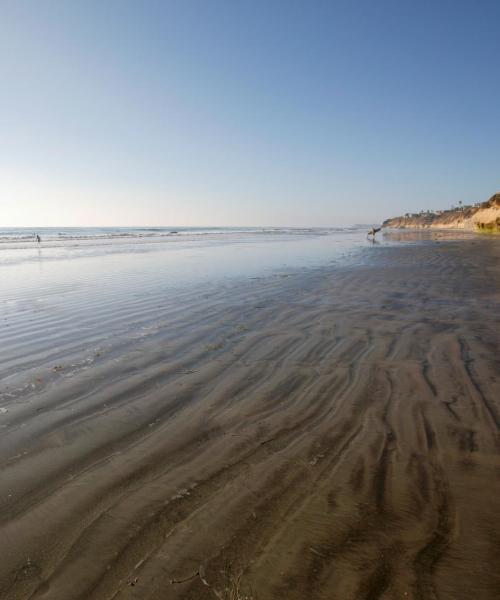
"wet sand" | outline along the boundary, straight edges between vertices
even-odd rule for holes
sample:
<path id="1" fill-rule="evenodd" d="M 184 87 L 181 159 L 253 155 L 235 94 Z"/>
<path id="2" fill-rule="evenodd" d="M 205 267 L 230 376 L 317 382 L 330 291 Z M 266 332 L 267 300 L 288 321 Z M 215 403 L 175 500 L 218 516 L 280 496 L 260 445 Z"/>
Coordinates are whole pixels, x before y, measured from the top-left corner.
<path id="1" fill-rule="evenodd" d="M 6 321 L 0 331 L 2 389 L 0 424 L 0 597 L 4 600 L 214 599 L 218 598 L 367 600 L 372 599 L 495 599 L 500 597 L 500 244 L 486 237 L 368 249 L 357 264 L 321 269 L 184 292 L 175 304 L 158 311 L 158 296 L 95 304 L 92 323 L 75 337 L 71 335 L 71 316 L 54 312 L 32 324 L 20 317 Z M 116 323 L 133 321 L 140 316 L 141 328 L 96 347 L 96 322 L 111 330 Z"/>

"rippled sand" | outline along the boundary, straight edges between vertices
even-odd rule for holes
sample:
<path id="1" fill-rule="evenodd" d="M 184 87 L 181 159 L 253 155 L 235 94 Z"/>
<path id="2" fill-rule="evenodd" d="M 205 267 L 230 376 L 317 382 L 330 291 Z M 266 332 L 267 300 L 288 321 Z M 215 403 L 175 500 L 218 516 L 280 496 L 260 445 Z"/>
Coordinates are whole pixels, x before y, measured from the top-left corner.
<path id="1" fill-rule="evenodd" d="M 5 321 L 0 331 L 3 382 L 0 421 L 0 597 L 5 600 L 249 598 L 261 600 L 304 599 L 495 599 L 500 597 L 500 351 L 500 243 L 481 239 L 369 249 L 360 264 L 217 286 L 205 291 L 185 290 L 174 305 L 159 309 L 159 296 L 120 298 L 93 306 L 92 319 L 74 337 L 71 326 L 79 305 L 63 315 L 53 312 L 33 323 L 22 318 Z M 102 343 L 100 330 L 136 320 L 141 325 Z"/>

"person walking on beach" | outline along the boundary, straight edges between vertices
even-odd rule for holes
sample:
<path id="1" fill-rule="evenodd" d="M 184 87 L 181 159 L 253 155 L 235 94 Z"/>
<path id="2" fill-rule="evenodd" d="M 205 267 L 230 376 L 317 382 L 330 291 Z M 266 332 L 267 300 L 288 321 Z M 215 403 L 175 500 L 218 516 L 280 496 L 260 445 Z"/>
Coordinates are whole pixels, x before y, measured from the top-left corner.
<path id="1" fill-rule="evenodd" d="M 376 233 L 382 229 L 380 228 L 374 228 L 374 227 L 370 229 L 367 235 L 367 237 L 373 236 L 372 237 L 372 238 L 374 242 Z"/>
<path id="2" fill-rule="evenodd" d="M 37 243 L 41 244 L 39 243 L 41 243 L 41 238 L 37 233 L 36 235 L 36 239 Z"/>

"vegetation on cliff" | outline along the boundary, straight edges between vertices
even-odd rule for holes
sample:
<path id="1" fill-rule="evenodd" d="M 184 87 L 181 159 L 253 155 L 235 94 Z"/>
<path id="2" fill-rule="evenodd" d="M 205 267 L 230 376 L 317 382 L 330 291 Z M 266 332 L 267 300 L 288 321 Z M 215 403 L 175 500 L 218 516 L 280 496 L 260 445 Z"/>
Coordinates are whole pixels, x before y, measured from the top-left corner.
<path id="1" fill-rule="evenodd" d="M 439 211 L 430 211 L 410 214 L 409 212 L 403 216 L 388 219 L 383 223 L 383 227 L 396 228 L 430 228 L 463 229 L 495 233 L 500 233 L 500 193 L 496 193 L 487 201 L 473 205 L 463 206 L 461 202 L 458 207 L 451 207 L 451 209 Z"/>

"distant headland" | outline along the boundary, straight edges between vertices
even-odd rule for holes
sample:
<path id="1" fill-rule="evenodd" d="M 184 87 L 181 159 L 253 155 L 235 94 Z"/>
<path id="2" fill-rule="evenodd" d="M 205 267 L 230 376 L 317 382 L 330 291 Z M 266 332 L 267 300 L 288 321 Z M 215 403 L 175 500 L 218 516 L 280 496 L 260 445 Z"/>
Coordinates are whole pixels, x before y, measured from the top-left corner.
<path id="1" fill-rule="evenodd" d="M 412 214 L 408 213 L 403 216 L 391 218 L 383 222 L 383 227 L 402 229 L 406 228 L 419 229 L 433 228 L 446 229 L 461 229 L 493 233 L 500 233 L 500 193 L 495 193 L 488 201 L 471 205 L 465 205 L 453 206 L 447 210 L 421 212 Z"/>

